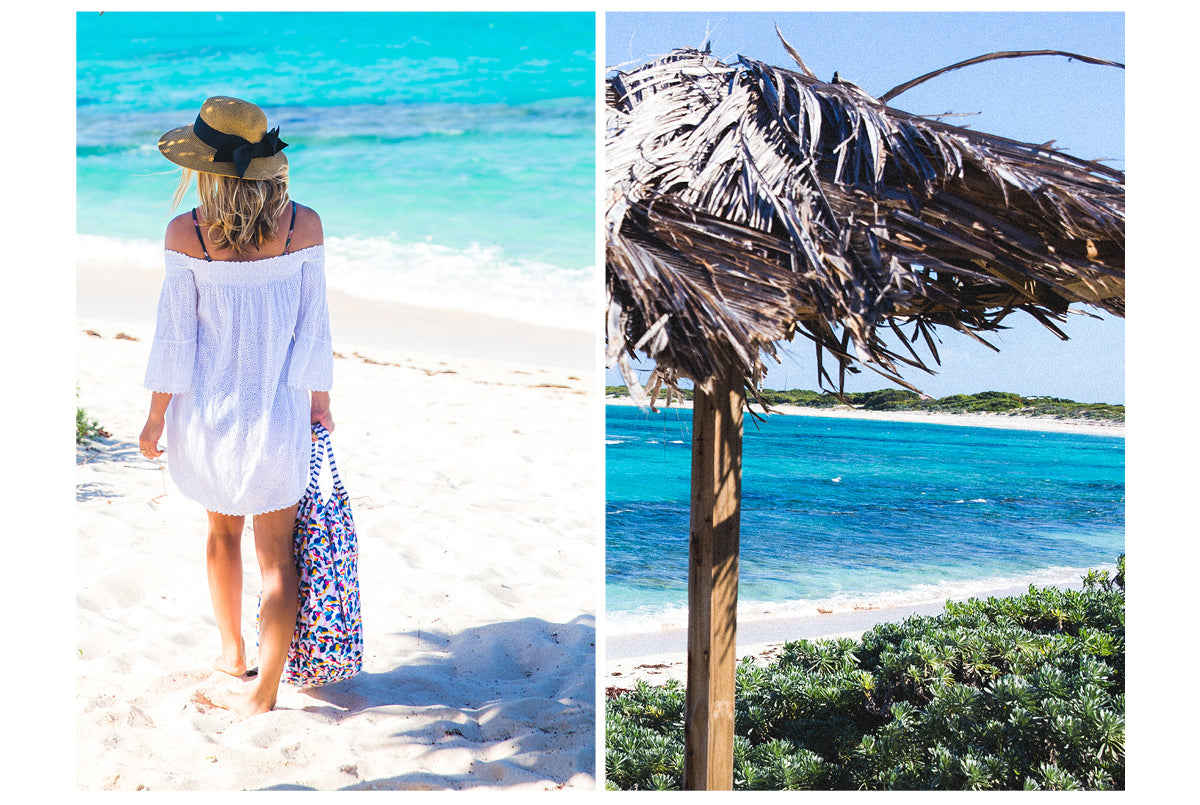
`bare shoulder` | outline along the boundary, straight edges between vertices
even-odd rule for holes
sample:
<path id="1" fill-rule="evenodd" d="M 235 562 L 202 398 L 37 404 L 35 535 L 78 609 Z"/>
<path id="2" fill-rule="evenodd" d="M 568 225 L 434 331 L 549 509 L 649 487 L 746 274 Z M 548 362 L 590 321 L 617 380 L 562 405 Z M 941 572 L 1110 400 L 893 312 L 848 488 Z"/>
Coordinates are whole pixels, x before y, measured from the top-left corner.
<path id="1" fill-rule="evenodd" d="M 321 219 L 317 212 L 313 209 L 297 203 L 296 208 L 296 217 L 292 239 L 291 250 L 297 250 L 323 244 L 323 229 Z"/>
<path id="2" fill-rule="evenodd" d="M 175 251 L 195 257 L 204 257 L 197 237 L 190 211 L 174 217 L 168 224 L 164 240 L 164 247 L 169 250 Z"/>

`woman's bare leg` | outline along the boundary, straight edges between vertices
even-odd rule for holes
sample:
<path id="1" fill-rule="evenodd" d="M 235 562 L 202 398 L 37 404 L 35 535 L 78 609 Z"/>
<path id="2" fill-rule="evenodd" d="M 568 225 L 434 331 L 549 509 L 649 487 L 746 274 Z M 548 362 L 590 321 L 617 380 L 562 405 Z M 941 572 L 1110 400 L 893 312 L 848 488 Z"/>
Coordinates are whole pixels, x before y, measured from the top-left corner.
<path id="1" fill-rule="evenodd" d="M 259 615 L 259 671 L 253 689 L 233 702 L 234 709 L 246 715 L 267 712 L 275 706 L 280 681 L 295 628 L 298 606 L 298 576 L 293 555 L 292 538 L 297 506 L 253 517 L 256 552 L 262 575 L 262 591 Z"/>
<path id="2" fill-rule="evenodd" d="M 214 615 L 221 639 L 221 654 L 214 662 L 214 668 L 234 676 L 243 676 L 247 671 L 247 662 L 241 630 L 243 579 L 241 546 L 244 518 L 208 512 L 207 573 Z"/>

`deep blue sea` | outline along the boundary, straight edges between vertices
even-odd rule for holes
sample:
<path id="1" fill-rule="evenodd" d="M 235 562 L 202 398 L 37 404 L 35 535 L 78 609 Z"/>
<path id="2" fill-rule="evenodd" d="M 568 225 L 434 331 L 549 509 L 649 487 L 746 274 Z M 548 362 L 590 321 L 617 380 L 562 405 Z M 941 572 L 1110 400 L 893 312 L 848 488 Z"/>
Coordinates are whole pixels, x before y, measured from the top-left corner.
<path id="1" fill-rule="evenodd" d="M 292 196 L 321 213 L 326 237 L 328 282 L 343 291 L 437 308 L 454 307 L 539 323 L 573 327 L 592 327 L 595 253 L 595 16 L 591 13 L 381 13 L 289 12 L 220 13 L 80 12 L 77 16 L 77 228 L 83 249 L 132 262 L 160 265 L 162 237 L 179 171 L 156 151 L 160 134 L 193 120 L 206 97 L 223 94 L 244 98 L 262 106 L 288 146 Z"/>
<path id="2" fill-rule="evenodd" d="M 1124 548 L 1124 438 L 932 424 L 774 415 L 759 423 L 747 415 L 744 430 L 739 603 L 740 618 L 814 614 L 817 607 L 836 609 L 942 600 L 1010 586 L 1076 581 L 1089 568 L 1112 568 Z M 606 405 L 606 610 L 609 627 L 619 632 L 686 624 L 691 412 L 674 408 L 651 414 L 634 407 Z"/>

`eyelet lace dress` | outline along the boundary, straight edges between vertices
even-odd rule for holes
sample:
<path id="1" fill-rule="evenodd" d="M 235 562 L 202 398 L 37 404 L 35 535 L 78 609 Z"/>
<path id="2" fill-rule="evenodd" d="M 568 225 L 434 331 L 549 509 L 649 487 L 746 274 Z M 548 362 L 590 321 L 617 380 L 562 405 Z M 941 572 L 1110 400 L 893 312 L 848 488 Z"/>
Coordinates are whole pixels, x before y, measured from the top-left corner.
<path id="1" fill-rule="evenodd" d="M 156 328 L 145 378 L 147 390 L 173 393 L 165 418 L 166 455 L 171 477 L 184 495 L 201 503 L 207 510 L 228 515 L 261 514 L 290 506 L 300 500 L 307 482 L 311 448 L 309 391 L 328 391 L 332 384 L 332 351 L 325 286 L 323 246 L 319 245 L 278 256 L 250 261 L 209 261 L 166 250 L 166 274 L 158 305 Z"/>

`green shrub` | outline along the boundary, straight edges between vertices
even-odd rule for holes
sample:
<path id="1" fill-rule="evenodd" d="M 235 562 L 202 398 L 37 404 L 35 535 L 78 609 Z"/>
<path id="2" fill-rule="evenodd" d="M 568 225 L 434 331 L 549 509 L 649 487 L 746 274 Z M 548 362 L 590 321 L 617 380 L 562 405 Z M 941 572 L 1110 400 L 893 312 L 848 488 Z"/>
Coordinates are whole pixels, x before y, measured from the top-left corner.
<path id="1" fill-rule="evenodd" d="M 898 410 L 913 407 L 920 401 L 919 395 L 912 391 L 897 389 L 884 389 L 870 392 L 857 393 L 850 396 L 854 404 L 869 410 Z"/>
<path id="2" fill-rule="evenodd" d="M 101 428 L 96 420 L 92 419 L 82 407 L 77 406 L 76 422 L 77 426 L 76 437 L 76 441 L 77 445 L 83 445 L 102 437 L 108 437 L 110 434 Z"/>
<path id="3" fill-rule="evenodd" d="M 746 659 L 737 668 L 734 763 L 735 789 L 817 789 L 1124 790 L 1125 726 L 1124 556 L 1113 574 L 1092 570 L 1083 579 L 1083 590 L 1031 589 L 1023 596 L 947 603 L 943 614 L 878 625 L 858 639 L 787 642 L 778 660 L 763 668 Z M 679 788 L 683 778 L 684 689 L 676 681 L 659 688 L 644 684 L 607 702 L 606 765 L 608 787 L 625 790 Z"/>

